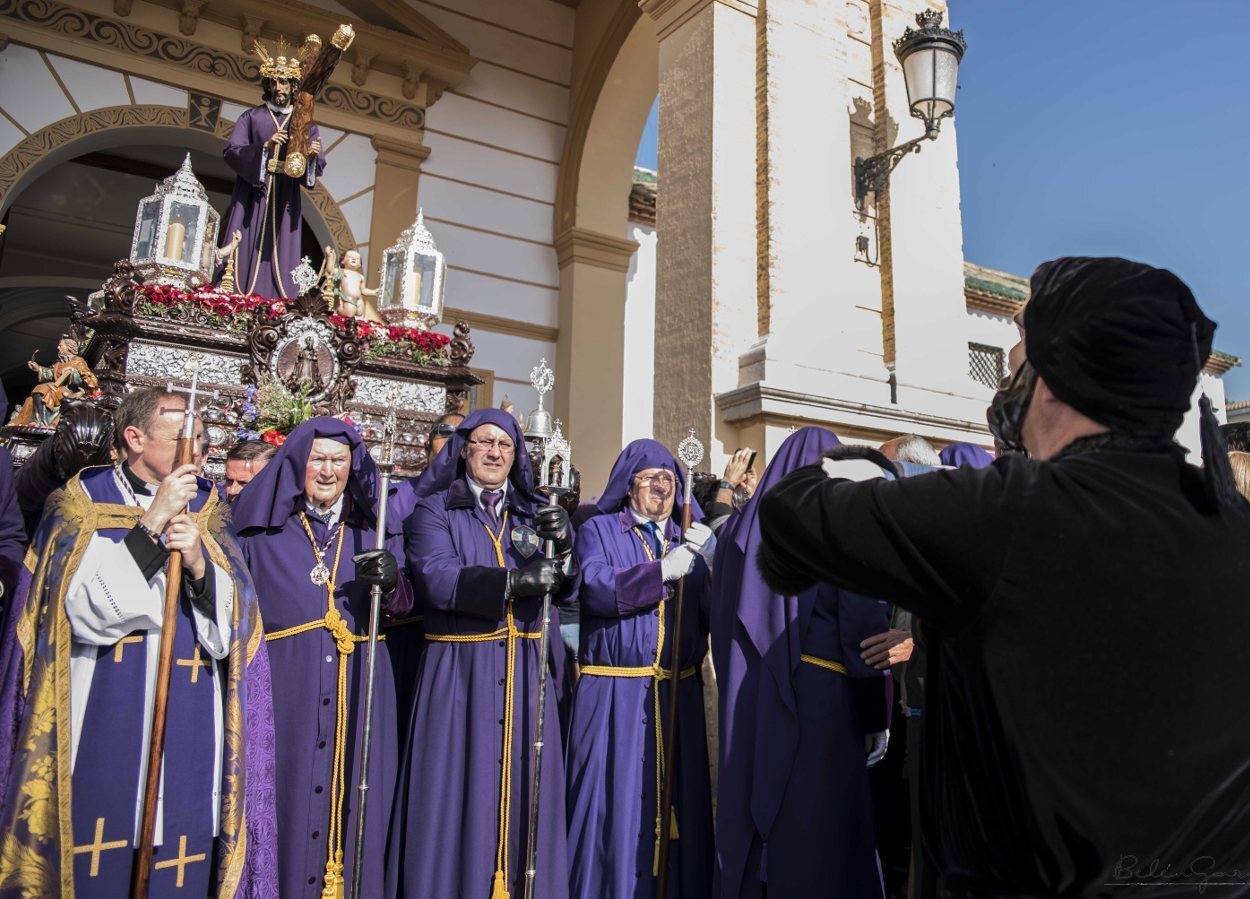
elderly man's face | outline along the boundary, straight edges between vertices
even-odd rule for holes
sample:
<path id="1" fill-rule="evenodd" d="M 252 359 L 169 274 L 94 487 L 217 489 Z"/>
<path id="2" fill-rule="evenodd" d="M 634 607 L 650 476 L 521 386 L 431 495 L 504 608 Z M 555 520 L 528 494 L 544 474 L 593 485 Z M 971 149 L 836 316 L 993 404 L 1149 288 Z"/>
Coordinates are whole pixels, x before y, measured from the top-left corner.
<path id="1" fill-rule="evenodd" d="M 492 424 L 483 424 L 472 431 L 469 440 L 460 455 L 465 461 L 467 473 L 477 484 L 487 489 L 496 489 L 504 485 L 513 463 L 517 449 L 511 437 L 503 430 Z"/>
<path id="2" fill-rule="evenodd" d="M 306 465 L 305 494 L 308 500 L 320 509 L 329 509 L 344 492 L 351 469 L 351 449 L 346 445 L 327 438 L 317 438 L 314 442 Z"/>
<path id="3" fill-rule="evenodd" d="M 675 500 L 677 484 L 674 472 L 664 468 L 643 469 L 635 474 L 629 494 L 630 509 L 656 523 L 671 516 Z"/>

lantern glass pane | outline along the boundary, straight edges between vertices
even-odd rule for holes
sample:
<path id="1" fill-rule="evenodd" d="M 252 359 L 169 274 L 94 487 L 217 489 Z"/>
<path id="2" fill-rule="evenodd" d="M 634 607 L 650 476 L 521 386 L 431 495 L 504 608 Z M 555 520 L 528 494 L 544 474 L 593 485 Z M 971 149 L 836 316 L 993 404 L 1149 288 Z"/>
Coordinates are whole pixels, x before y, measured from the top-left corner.
<path id="1" fill-rule="evenodd" d="M 402 305 L 401 287 L 403 270 L 402 254 L 391 248 L 384 252 L 383 265 L 383 277 L 379 305 L 385 308 L 392 308 Z"/>
<path id="2" fill-rule="evenodd" d="M 954 108 L 956 97 L 958 65 L 959 61 L 955 54 L 948 50 L 942 49 L 934 52 L 934 97 L 939 101 L 938 111 L 940 115 L 949 115 Z"/>
<path id="3" fill-rule="evenodd" d="M 417 303 L 417 307 L 423 310 L 429 310 L 434 306 L 435 300 L 434 296 L 435 276 L 438 259 L 433 255 L 414 253 L 412 257 L 413 275 L 416 287 L 414 294 Z"/>
<path id="4" fill-rule="evenodd" d="M 160 213 L 160 201 L 158 197 L 152 197 L 143 201 L 140 206 L 138 230 L 131 256 L 134 261 L 149 260 L 154 256 L 154 241 Z"/>
<path id="5" fill-rule="evenodd" d="M 916 50 L 906 57 L 903 63 L 904 74 L 910 107 L 918 109 L 918 105 L 934 96 L 934 75 L 933 50 L 928 46 Z"/>
<path id="6" fill-rule="evenodd" d="M 170 206 L 168 222 L 166 227 L 164 251 L 163 256 L 168 260 L 187 267 L 197 267 L 200 249 L 199 232 L 199 219 L 200 207 L 193 204 L 174 200 Z"/>

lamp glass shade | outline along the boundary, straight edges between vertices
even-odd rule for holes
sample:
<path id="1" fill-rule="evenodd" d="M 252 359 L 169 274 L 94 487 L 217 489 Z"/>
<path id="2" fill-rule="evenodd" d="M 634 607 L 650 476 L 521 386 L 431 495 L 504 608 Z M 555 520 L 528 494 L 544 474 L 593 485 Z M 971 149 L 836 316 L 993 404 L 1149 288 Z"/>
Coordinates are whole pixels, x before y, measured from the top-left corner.
<path id="1" fill-rule="evenodd" d="M 918 47 L 902 60 L 910 107 L 913 115 L 923 119 L 928 127 L 938 120 L 953 114 L 959 62 L 959 55 L 945 42 L 933 42 Z"/>

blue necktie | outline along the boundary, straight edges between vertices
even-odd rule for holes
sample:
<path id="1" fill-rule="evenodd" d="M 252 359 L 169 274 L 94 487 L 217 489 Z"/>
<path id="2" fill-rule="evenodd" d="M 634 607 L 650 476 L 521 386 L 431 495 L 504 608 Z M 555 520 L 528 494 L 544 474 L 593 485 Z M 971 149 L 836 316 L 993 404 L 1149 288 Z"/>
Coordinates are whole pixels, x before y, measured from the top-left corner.
<path id="1" fill-rule="evenodd" d="M 659 527 L 657 523 L 652 521 L 647 521 L 643 526 L 653 552 L 654 558 L 658 559 L 662 557 L 663 552 L 662 547 L 662 542 L 659 535 Z"/>

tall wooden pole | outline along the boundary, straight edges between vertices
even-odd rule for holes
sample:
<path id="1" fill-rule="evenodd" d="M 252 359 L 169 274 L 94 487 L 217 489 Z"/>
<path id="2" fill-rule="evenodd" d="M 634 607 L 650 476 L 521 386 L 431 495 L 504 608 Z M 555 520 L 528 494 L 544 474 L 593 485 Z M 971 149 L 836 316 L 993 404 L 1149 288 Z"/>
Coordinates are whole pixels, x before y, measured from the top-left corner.
<path id="1" fill-rule="evenodd" d="M 676 584 L 670 649 L 669 700 L 665 726 L 667 738 L 664 748 L 664 774 L 660 807 L 657 899 L 667 899 L 669 849 L 671 841 L 672 802 L 676 773 L 676 750 L 678 742 L 678 714 L 681 660 L 680 656 L 682 623 L 684 618 L 685 580 L 684 575 Z M 703 449 L 691 428 L 690 435 L 679 444 L 677 456 L 686 468 L 683 498 L 681 531 L 683 540 L 692 523 L 692 469 L 702 461 Z"/>

